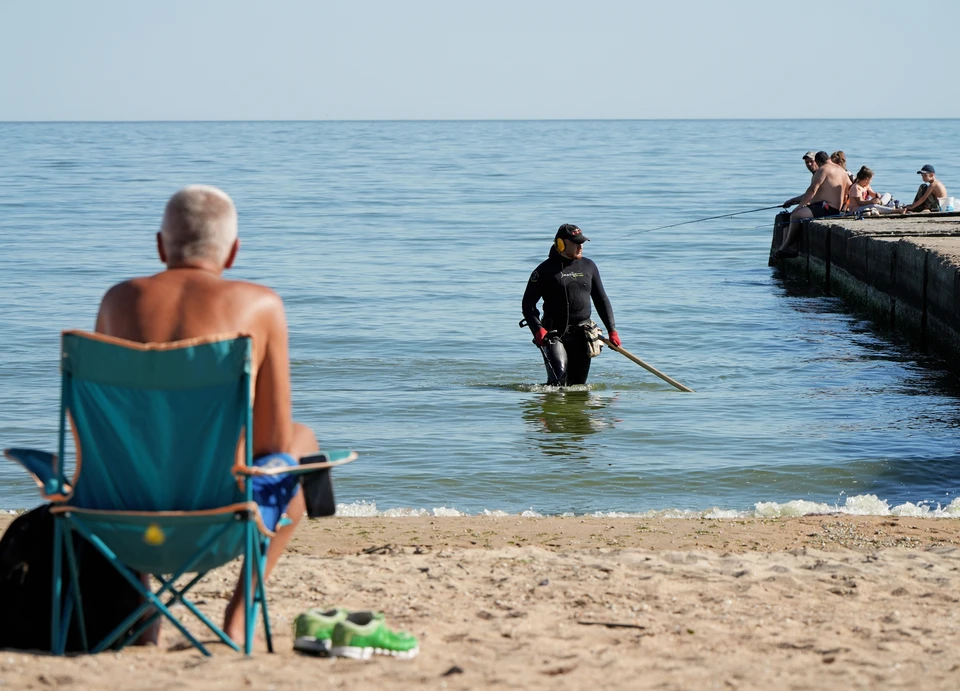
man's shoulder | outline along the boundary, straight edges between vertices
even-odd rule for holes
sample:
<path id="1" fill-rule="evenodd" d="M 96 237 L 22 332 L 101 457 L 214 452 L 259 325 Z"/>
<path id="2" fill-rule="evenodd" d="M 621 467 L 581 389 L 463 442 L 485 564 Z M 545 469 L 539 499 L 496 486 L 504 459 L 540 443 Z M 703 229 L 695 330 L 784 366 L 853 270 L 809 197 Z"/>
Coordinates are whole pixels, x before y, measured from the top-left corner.
<path id="1" fill-rule="evenodd" d="M 180 303 L 194 313 L 213 309 L 224 319 L 232 318 L 245 320 L 269 313 L 283 316 L 284 306 L 281 298 L 274 290 L 262 284 L 240 280 L 230 280 L 219 277 L 192 277 L 188 280 L 162 272 L 154 275 L 132 278 L 114 285 L 105 293 L 101 303 L 101 311 L 105 314 L 125 313 L 132 309 L 153 309 L 160 305 Z"/>
<path id="2" fill-rule="evenodd" d="M 221 289 L 229 304 L 236 305 L 242 305 L 241 311 L 249 315 L 269 313 L 277 315 L 283 314 L 284 310 L 283 302 L 278 293 L 268 286 L 254 282 L 239 280 L 224 280 Z"/>
<path id="3" fill-rule="evenodd" d="M 272 298 L 280 301 L 280 296 L 271 288 L 262 284 L 249 281 L 229 279 L 222 279 L 226 290 L 242 291 L 250 294 L 254 294 Z"/>
<path id="4" fill-rule="evenodd" d="M 190 286 L 194 289 L 208 290 L 213 292 L 240 293 L 252 296 L 257 295 L 273 299 L 280 300 L 279 295 L 272 289 L 267 286 L 250 281 L 227 279 L 220 277 L 206 277 L 202 280 L 181 281 L 175 278 L 165 271 L 153 275 L 130 278 L 113 286 L 107 291 L 107 295 L 115 294 L 124 295 L 141 292 L 152 289 L 160 289 L 174 285 Z"/>
<path id="5" fill-rule="evenodd" d="M 103 300 L 105 302 L 123 299 L 141 293 L 149 284 L 153 276 L 144 276 L 127 279 L 112 286 L 105 292 Z"/>
<path id="6" fill-rule="evenodd" d="M 849 185 L 851 181 L 848 172 L 838 165 L 834 165 L 827 169 L 824 175 L 832 181 L 838 182 L 836 183 Z"/>
<path id="7" fill-rule="evenodd" d="M 540 278 L 555 273 L 559 263 L 554 257 L 548 257 L 537 266 L 531 274 L 530 279 L 531 282 L 536 282 Z"/>
<path id="8" fill-rule="evenodd" d="M 579 261 L 581 266 L 585 268 L 593 270 L 597 270 L 597 266 L 595 262 L 591 259 L 587 257 L 581 257 Z"/>
<path id="9" fill-rule="evenodd" d="M 813 173 L 808 190 L 814 189 L 822 185 L 824 181 L 828 180 L 830 171 L 825 167 L 821 167 Z"/>

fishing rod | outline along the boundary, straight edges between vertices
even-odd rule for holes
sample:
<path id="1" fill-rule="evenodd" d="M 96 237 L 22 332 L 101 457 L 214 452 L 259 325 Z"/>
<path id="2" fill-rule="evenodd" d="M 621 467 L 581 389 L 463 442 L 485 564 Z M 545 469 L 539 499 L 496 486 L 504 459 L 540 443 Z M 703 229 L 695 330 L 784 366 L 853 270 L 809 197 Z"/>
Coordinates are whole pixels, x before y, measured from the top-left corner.
<path id="1" fill-rule="evenodd" d="M 677 227 L 690 224 L 699 223 L 704 221 L 720 219 L 741 215 L 780 208 L 784 208 L 782 204 L 778 205 L 720 215 L 714 216 L 688 221 L 661 226 L 653 228 L 636 231 L 628 234 L 622 237 L 629 237 L 637 234 Z"/>

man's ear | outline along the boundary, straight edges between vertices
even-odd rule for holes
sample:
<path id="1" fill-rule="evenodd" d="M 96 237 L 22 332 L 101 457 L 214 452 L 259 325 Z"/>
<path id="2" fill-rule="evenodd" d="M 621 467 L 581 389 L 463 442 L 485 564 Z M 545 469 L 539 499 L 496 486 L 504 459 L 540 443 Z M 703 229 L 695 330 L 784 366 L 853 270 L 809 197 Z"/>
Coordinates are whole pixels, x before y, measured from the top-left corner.
<path id="1" fill-rule="evenodd" d="M 167 264 L 167 257 L 166 252 L 164 248 L 161 232 L 157 232 L 156 236 L 157 240 L 157 244 L 158 254 L 160 259 L 162 263 Z"/>
<path id="2" fill-rule="evenodd" d="M 225 263 L 224 268 L 227 269 L 232 268 L 236 258 L 240 245 L 240 239 L 236 238 L 232 246 L 229 254 Z"/>

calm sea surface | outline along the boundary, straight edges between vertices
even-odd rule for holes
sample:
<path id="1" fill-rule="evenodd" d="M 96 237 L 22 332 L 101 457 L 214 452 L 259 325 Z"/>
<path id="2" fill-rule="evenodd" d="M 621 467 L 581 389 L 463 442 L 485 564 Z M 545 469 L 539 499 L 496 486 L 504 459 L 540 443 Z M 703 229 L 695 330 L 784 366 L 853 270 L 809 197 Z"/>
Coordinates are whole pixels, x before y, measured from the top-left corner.
<path id="1" fill-rule="evenodd" d="M 352 446 L 362 460 L 336 472 L 337 499 L 347 513 L 632 513 L 773 515 L 823 510 L 960 516 L 960 389 L 957 378 L 845 310 L 841 302 L 786 285 L 766 264 L 774 211 L 650 232 L 655 226 L 771 205 L 801 192 L 810 180 L 800 158 L 807 149 L 845 149 L 851 170 L 865 163 L 876 171 L 874 188 L 912 201 L 919 165 L 932 163 L 950 190 L 960 189 L 960 121 L 715 121 L 0 124 L 0 335 L 0 446 L 56 447 L 58 336 L 63 328 L 92 328 L 100 295 L 117 280 L 159 270 L 154 238 L 167 197 L 185 183 L 217 184 L 233 196 L 240 213 L 242 248 L 233 277 L 266 283 L 285 299 L 290 326 L 295 417 L 315 429 L 324 447 Z M 606 351 L 594 361 L 588 390 L 559 392 L 539 386 L 546 374 L 528 331 L 519 329 L 520 300 L 529 272 L 546 256 L 554 231 L 563 222 L 577 223 L 591 239 L 585 252 L 598 263 L 625 347 L 695 390 L 695 395 L 677 392 L 616 353 Z M 11 509 L 39 503 L 33 483 L 13 462 L 0 463 L 0 507 Z"/>

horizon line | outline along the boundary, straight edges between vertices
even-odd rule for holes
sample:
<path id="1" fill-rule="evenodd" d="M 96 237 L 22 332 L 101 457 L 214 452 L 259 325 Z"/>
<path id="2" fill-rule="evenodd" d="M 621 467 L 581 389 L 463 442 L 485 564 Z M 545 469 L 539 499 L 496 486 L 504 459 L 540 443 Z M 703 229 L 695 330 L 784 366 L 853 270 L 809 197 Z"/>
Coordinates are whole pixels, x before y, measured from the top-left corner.
<path id="1" fill-rule="evenodd" d="M 22 120 L 8 120 L 0 118 L 0 124 L 180 124 L 203 123 L 406 123 L 505 122 L 718 122 L 803 122 L 822 121 L 904 121 L 913 120 L 936 121 L 951 121 L 960 120 L 958 117 L 828 117 L 821 118 L 813 117 L 786 118 L 772 117 L 733 117 L 699 118 L 695 117 L 655 118 L 612 118 L 381 118 L 331 119 L 136 119 L 129 120 L 97 119 L 64 120 L 56 119 Z"/>

